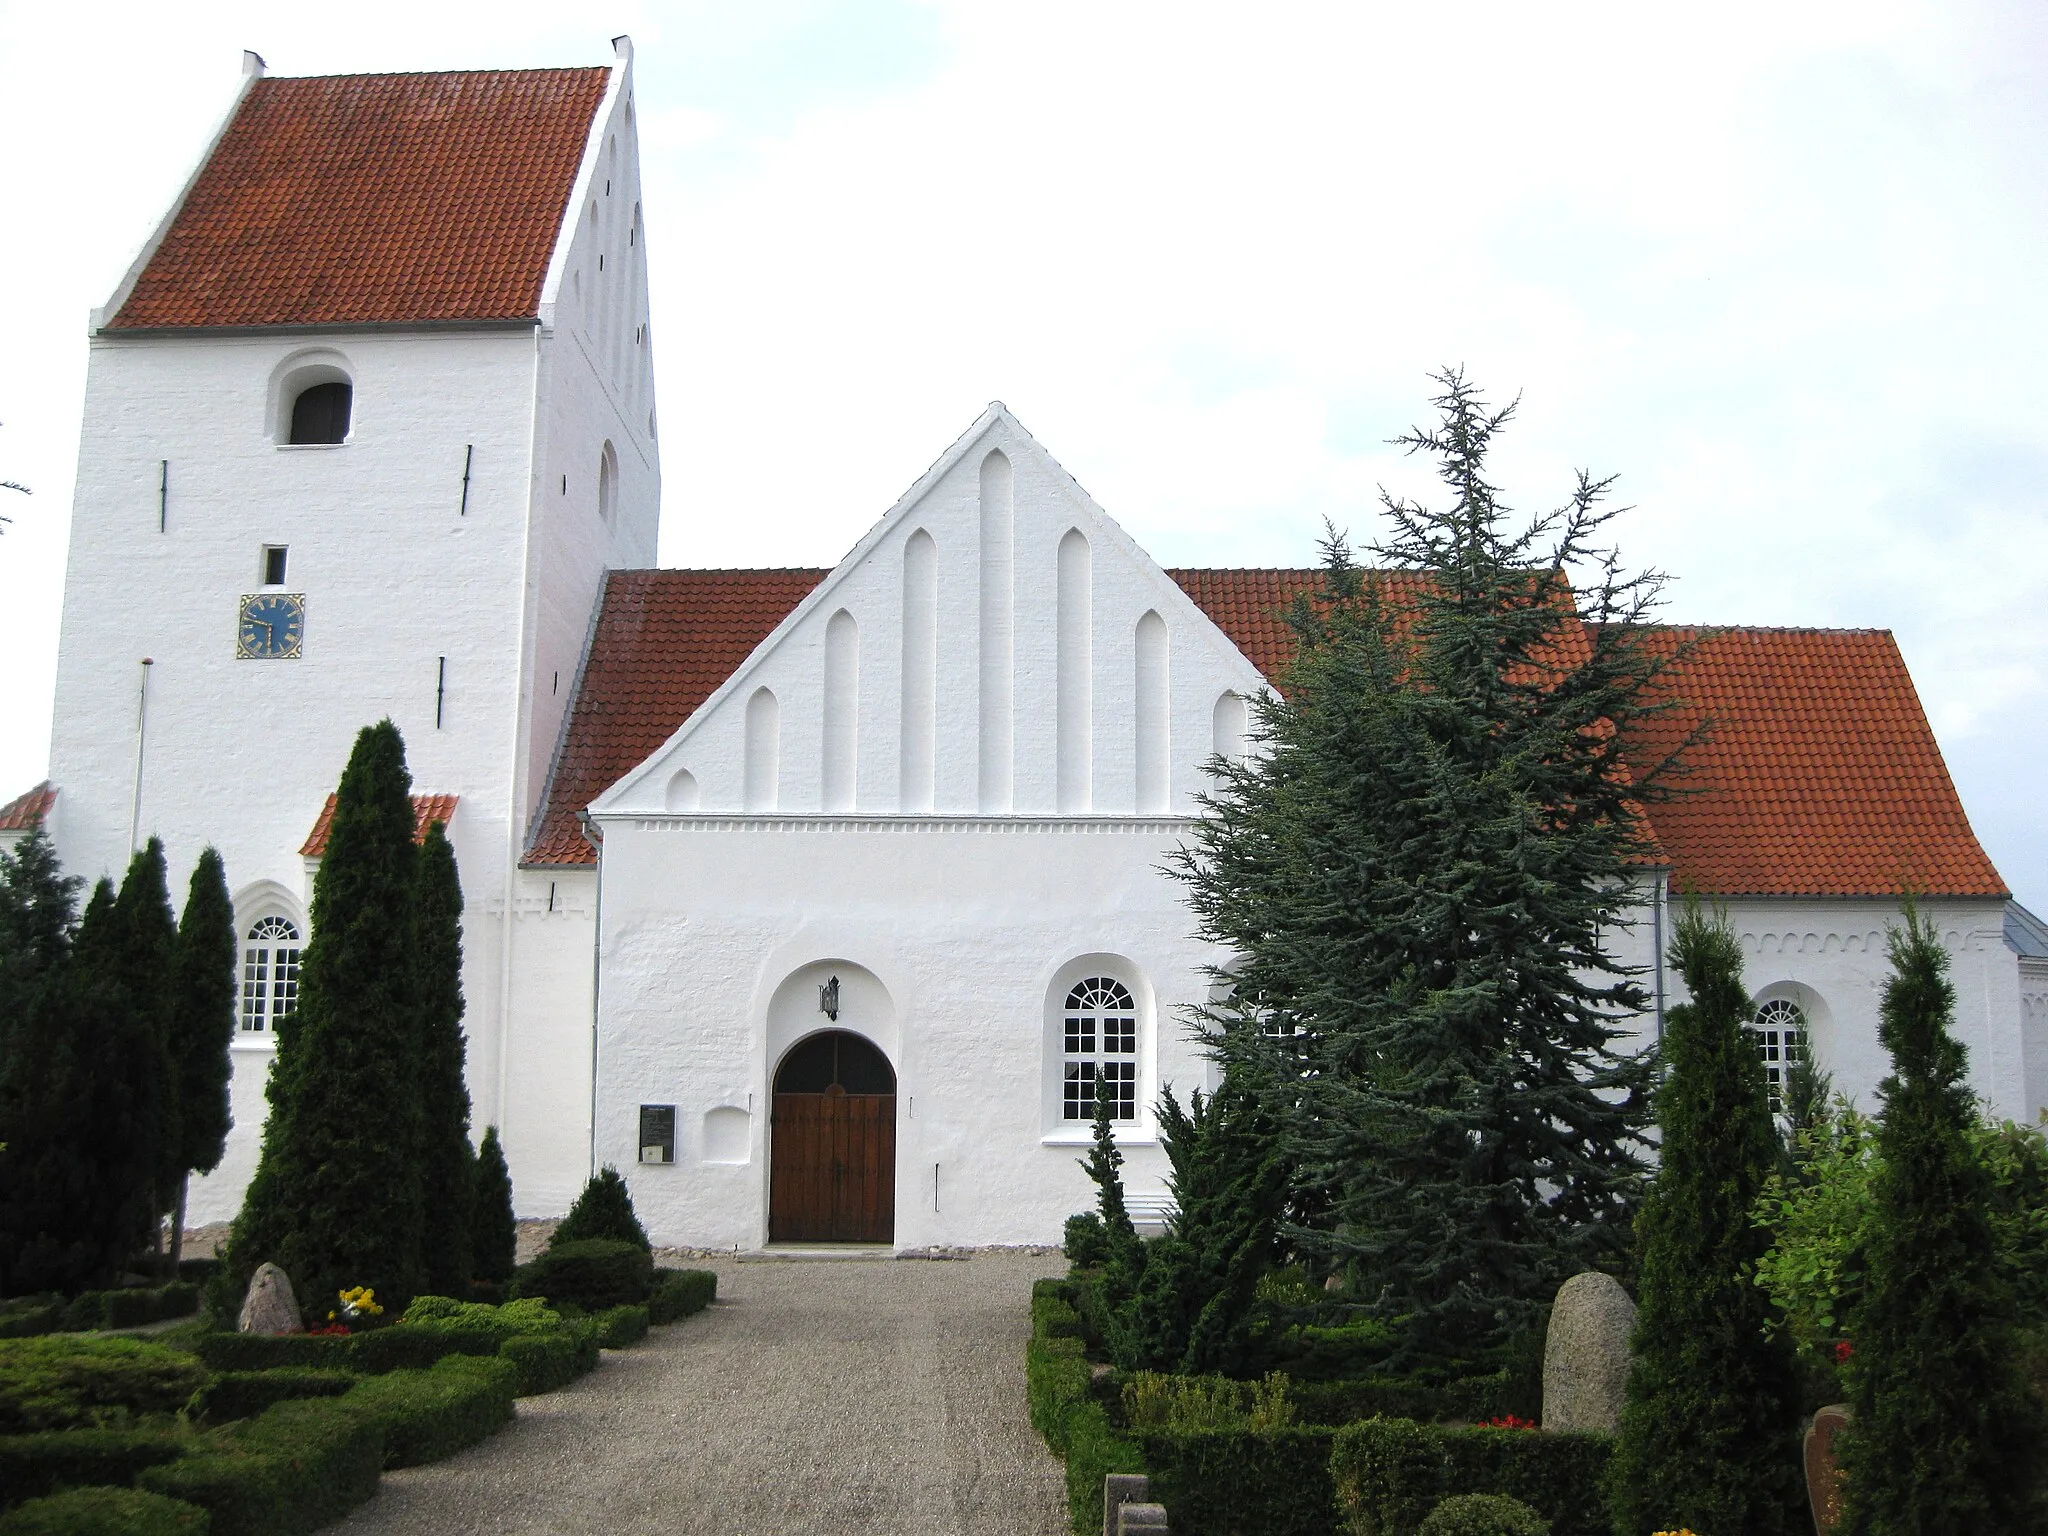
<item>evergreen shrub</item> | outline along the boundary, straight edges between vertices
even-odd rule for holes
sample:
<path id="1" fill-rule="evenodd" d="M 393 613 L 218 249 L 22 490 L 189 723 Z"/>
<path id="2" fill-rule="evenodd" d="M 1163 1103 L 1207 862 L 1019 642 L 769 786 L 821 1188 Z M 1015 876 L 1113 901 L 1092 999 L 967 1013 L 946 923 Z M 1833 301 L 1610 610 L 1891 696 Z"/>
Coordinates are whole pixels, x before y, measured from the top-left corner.
<path id="1" fill-rule="evenodd" d="M 1441 1502 L 1422 1523 L 1417 1536 L 1550 1536 L 1551 1525 L 1524 1503 L 1504 1496 L 1485 1494 L 1456 1495 Z"/>
<path id="2" fill-rule="evenodd" d="M 517 1232 L 509 1170 L 496 1126 L 488 1126 L 478 1150 L 474 1179 L 474 1202 L 470 1227 L 473 1276 L 480 1281 L 501 1284 L 510 1280 L 515 1271 Z"/>
<path id="3" fill-rule="evenodd" d="M 1417 1536 L 1427 1515 L 1445 1498 L 1458 1493 L 1493 1493 L 1520 1500 L 1552 1523 L 1553 1536 L 1612 1536 L 1602 1487 L 1614 1446 L 1612 1436 L 1473 1427 L 1435 1426 L 1381 1417 L 1336 1430 L 1329 1470 L 1351 1536 Z"/>
<path id="4" fill-rule="evenodd" d="M 383 1459 L 382 1437 L 376 1419 L 349 1406 L 346 1399 L 305 1399 L 278 1403 L 257 1416 L 201 1435 L 183 1458 L 143 1470 L 136 1480 L 141 1488 L 205 1507 L 212 1517 L 211 1536 L 303 1536 L 335 1520 L 376 1495 Z"/>
<path id="5" fill-rule="evenodd" d="M 143 1469 L 173 1460 L 182 1453 L 186 1438 L 165 1428 L 143 1429 L 83 1429 L 0 1436 L 0 1508 L 76 1485 L 129 1485 Z"/>
<path id="6" fill-rule="evenodd" d="M 1271 1430 L 1229 1429 L 1191 1431 L 1149 1430 L 1134 1434 L 1144 1466 L 1151 1479 L 1151 1496 L 1166 1506 L 1172 1531 L 1190 1536 L 1229 1536 L 1254 1530 L 1264 1536 L 1327 1536 L 1337 1516 L 1330 1468 L 1334 1430 L 1327 1428 L 1284 1428 Z"/>
<path id="7" fill-rule="evenodd" d="M 614 1166 L 607 1164 L 589 1181 L 551 1236 L 550 1251 L 561 1245 L 597 1239 L 627 1242 L 651 1253 L 651 1244 L 635 1213 L 625 1181 Z"/>
<path id="8" fill-rule="evenodd" d="M 342 1406 L 369 1416 L 381 1432 L 385 1468 L 395 1468 L 436 1462 L 488 1437 L 514 1417 L 513 1402 L 520 1374 L 513 1363 L 504 1359 L 450 1356 L 427 1370 L 400 1370 L 361 1381 L 348 1394 Z"/>
<path id="9" fill-rule="evenodd" d="M 451 1327 L 401 1323 L 351 1336 L 347 1341 L 349 1368 L 363 1374 L 379 1374 L 400 1369 L 423 1370 L 450 1356 L 494 1356 L 506 1334 L 493 1328 Z"/>
<path id="10" fill-rule="evenodd" d="M 1101 1217 L 1097 1212 L 1083 1212 L 1070 1216 L 1065 1223 L 1062 1251 L 1075 1269 L 1091 1269 L 1106 1263 L 1111 1255 L 1111 1243 Z"/>
<path id="11" fill-rule="evenodd" d="M 60 1297 L 46 1294 L 12 1299 L 0 1305 L 0 1340 L 36 1336 L 62 1330 L 67 1307 Z"/>
<path id="12" fill-rule="evenodd" d="M 1113 1425 L 1103 1405 L 1092 1396 L 1092 1371 L 1082 1352 L 1083 1342 L 1074 1337 L 1046 1338 L 1033 1335 L 1026 1352 L 1027 1403 L 1031 1421 L 1051 1449 L 1065 1459 L 1069 1515 L 1076 1536 L 1093 1536 L 1102 1529 L 1104 1477 L 1110 1473 L 1132 1473 L 1145 1471 L 1138 1446 Z"/>
<path id="13" fill-rule="evenodd" d="M 352 1369 L 352 1337 L 336 1335 L 266 1335 L 213 1331 L 194 1341 L 192 1351 L 206 1367 L 215 1372 L 248 1372 L 290 1368 L 346 1370 Z"/>
<path id="14" fill-rule="evenodd" d="M 665 1325 L 705 1309 L 716 1297 L 717 1275 L 713 1271 L 658 1269 L 648 1303 L 651 1324 Z"/>
<path id="15" fill-rule="evenodd" d="M 461 1301 L 445 1296 L 424 1296 L 415 1299 L 403 1316 L 404 1324 L 465 1330 L 490 1330 L 503 1336 L 554 1331 L 561 1328 L 564 1319 L 538 1298 L 494 1304 Z"/>
<path id="16" fill-rule="evenodd" d="M 613 1306 L 647 1302 L 654 1281 L 651 1252 L 626 1240 L 593 1239 L 551 1244 L 545 1253 L 519 1270 L 515 1282 L 518 1296 L 543 1298 L 555 1304 L 571 1304 L 587 1312 L 597 1312 Z"/>
<path id="17" fill-rule="evenodd" d="M 87 1427 L 118 1427 L 135 1415 L 178 1410 L 206 1378 L 206 1368 L 190 1354 L 145 1341 L 123 1338 L 56 1337 L 0 1341 L 0 1434 Z"/>
<path id="18" fill-rule="evenodd" d="M 500 1357 L 512 1363 L 517 1372 L 516 1395 L 523 1397 L 558 1390 L 595 1366 L 597 1348 L 594 1332 L 583 1324 L 581 1334 L 568 1328 L 549 1334 L 517 1335 L 506 1339 L 499 1348 Z"/>
<path id="19" fill-rule="evenodd" d="M 645 1338 L 650 1325 L 649 1307 L 642 1305 L 628 1304 L 607 1309 L 591 1319 L 598 1331 L 599 1342 L 603 1348 L 616 1349 L 627 1348 Z"/>
<path id="20" fill-rule="evenodd" d="M 59 1304 L 50 1326 L 14 1331 L 4 1331 L 5 1318 L 0 1318 L 0 1337 L 22 1337 L 34 1332 L 74 1331 L 79 1332 L 100 1329 L 125 1329 L 192 1315 L 198 1310 L 199 1288 L 189 1281 L 179 1280 L 155 1288 L 143 1287 L 85 1291 Z"/>
<path id="21" fill-rule="evenodd" d="M 0 1520 L 0 1536 L 208 1536 L 212 1519 L 206 1510 L 185 1502 L 129 1488 L 85 1487 L 29 1502 Z"/>
<path id="22" fill-rule="evenodd" d="M 194 1423 L 211 1426 L 256 1416 L 275 1403 L 299 1398 L 340 1396 L 355 1386 L 359 1378 L 347 1371 L 289 1367 L 268 1370 L 224 1372 L 216 1376 L 193 1394 L 184 1411 Z"/>

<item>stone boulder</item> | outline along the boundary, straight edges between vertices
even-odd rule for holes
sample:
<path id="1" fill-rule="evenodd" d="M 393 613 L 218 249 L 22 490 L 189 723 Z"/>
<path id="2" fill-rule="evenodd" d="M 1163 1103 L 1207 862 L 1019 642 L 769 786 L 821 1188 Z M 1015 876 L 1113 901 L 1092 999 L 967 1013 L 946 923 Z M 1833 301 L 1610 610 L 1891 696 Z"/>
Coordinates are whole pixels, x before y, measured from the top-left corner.
<path id="1" fill-rule="evenodd" d="M 1620 1283 L 1609 1275 L 1589 1271 L 1567 1281 L 1557 1295 L 1547 1333 L 1543 1374 L 1542 1430 L 1555 1432 L 1582 1431 L 1616 1432 L 1619 1425 L 1630 1367 L 1630 1340 L 1637 1310 Z"/>
<path id="2" fill-rule="evenodd" d="M 274 1264 L 267 1262 L 259 1266 L 251 1278 L 238 1321 L 238 1330 L 243 1333 L 273 1335 L 300 1333 L 304 1331 L 299 1308 L 290 1282 L 284 1271 Z"/>

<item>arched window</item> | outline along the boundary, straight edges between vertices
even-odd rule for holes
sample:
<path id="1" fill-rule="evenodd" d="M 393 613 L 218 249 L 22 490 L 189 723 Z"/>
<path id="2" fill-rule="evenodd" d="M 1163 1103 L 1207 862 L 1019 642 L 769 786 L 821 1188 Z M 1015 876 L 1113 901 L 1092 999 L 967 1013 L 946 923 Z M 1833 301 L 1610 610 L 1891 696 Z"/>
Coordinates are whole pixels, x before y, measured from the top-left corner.
<path id="1" fill-rule="evenodd" d="M 1749 1031 L 1764 1064 L 1770 1110 L 1774 1114 L 1784 1114 L 1786 1075 L 1793 1064 L 1806 1059 L 1808 1047 L 1807 1019 L 1804 1010 L 1795 1002 L 1782 997 L 1767 1000 L 1758 1007 Z"/>
<path id="2" fill-rule="evenodd" d="M 1107 1079 L 1113 1104 L 1112 1119 L 1126 1122 L 1137 1119 L 1137 1005 L 1128 987 L 1112 977 L 1096 976 L 1082 979 L 1069 990 L 1062 1011 L 1063 1051 L 1063 1118 L 1069 1121 L 1085 1121 L 1094 1118 L 1098 1079 Z"/>
<path id="3" fill-rule="evenodd" d="M 339 444 L 345 441 L 349 431 L 352 407 L 352 386 L 346 381 L 329 380 L 312 384 L 299 392 L 293 400 L 288 440 L 291 445 Z"/>
<path id="4" fill-rule="evenodd" d="M 608 527 L 615 521 L 619 472 L 617 453 L 612 444 L 606 440 L 601 449 L 598 475 L 599 509 L 602 520 Z"/>
<path id="5" fill-rule="evenodd" d="M 277 1021 L 295 1011 L 298 992 L 302 937 L 297 927 L 285 917 L 271 915 L 259 919 L 248 928 L 244 947 L 240 1026 L 243 1031 L 260 1033 L 273 1030 Z"/>

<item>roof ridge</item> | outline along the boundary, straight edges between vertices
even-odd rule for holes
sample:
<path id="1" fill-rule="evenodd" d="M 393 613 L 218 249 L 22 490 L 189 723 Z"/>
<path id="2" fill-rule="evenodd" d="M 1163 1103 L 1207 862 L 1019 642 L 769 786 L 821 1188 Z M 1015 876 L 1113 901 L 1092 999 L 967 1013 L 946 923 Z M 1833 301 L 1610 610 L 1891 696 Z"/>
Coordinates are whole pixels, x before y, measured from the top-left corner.
<path id="1" fill-rule="evenodd" d="M 264 74 L 261 82 L 270 84 L 299 82 L 376 79 L 480 77 L 525 74 L 553 74 L 577 72 L 607 73 L 611 65 L 546 65 L 472 69 L 356 71 L 295 75 Z"/>

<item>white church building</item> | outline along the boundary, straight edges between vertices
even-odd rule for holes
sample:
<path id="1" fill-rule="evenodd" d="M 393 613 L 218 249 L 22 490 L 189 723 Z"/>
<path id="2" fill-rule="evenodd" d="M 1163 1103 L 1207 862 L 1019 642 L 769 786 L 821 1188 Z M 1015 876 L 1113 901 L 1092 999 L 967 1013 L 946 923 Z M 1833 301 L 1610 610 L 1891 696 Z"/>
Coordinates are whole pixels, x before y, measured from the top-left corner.
<path id="1" fill-rule="evenodd" d="M 358 728 L 388 715 L 404 732 L 422 821 L 445 820 L 463 872 L 470 1074 L 476 1121 L 501 1127 L 522 1215 L 559 1214 L 598 1162 L 620 1165 L 657 1241 L 709 1247 L 842 1241 L 916 1247 L 1050 1241 L 1091 1192 L 1077 1164 L 1098 1074 L 1116 1084 L 1134 1206 L 1155 1213 L 1166 1199 L 1152 1100 L 1211 1080 L 1184 1022 L 1225 956 L 1200 941 L 1164 861 L 1185 838 L 1209 756 L 1245 752 L 1249 702 L 1285 669 L 1291 644 L 1280 614 L 1312 570 L 1162 570 L 1000 405 L 990 405 L 830 571 L 654 569 L 661 490 L 630 44 L 609 68 L 273 79 L 258 58 L 182 191 L 92 325 L 49 779 L 0 810 L 0 840 L 43 824 L 73 873 L 118 875 L 141 840 L 162 836 L 178 879 L 208 842 L 224 855 L 245 945 L 230 1155 L 191 1195 L 195 1222 L 231 1217 L 256 1160 L 276 1016 L 291 1008 L 331 793 Z M 2015 905 L 1972 833 L 1894 641 L 1885 631 L 1716 629 L 1686 663 L 1680 690 L 1715 732 L 1694 758 L 1696 795 L 1651 810 L 1661 864 L 1643 876 L 1640 922 L 1616 941 L 1655 985 L 1647 1041 L 1676 989 L 1659 960 L 1674 887 L 1721 898 L 1741 929 L 1766 1057 L 1809 1049 L 1866 1106 L 1886 1065 L 1875 1034 L 1886 925 L 1914 889 L 1949 943 L 1976 1088 L 1998 1113 L 2031 1120 L 2048 1101 L 2048 930 Z"/>

